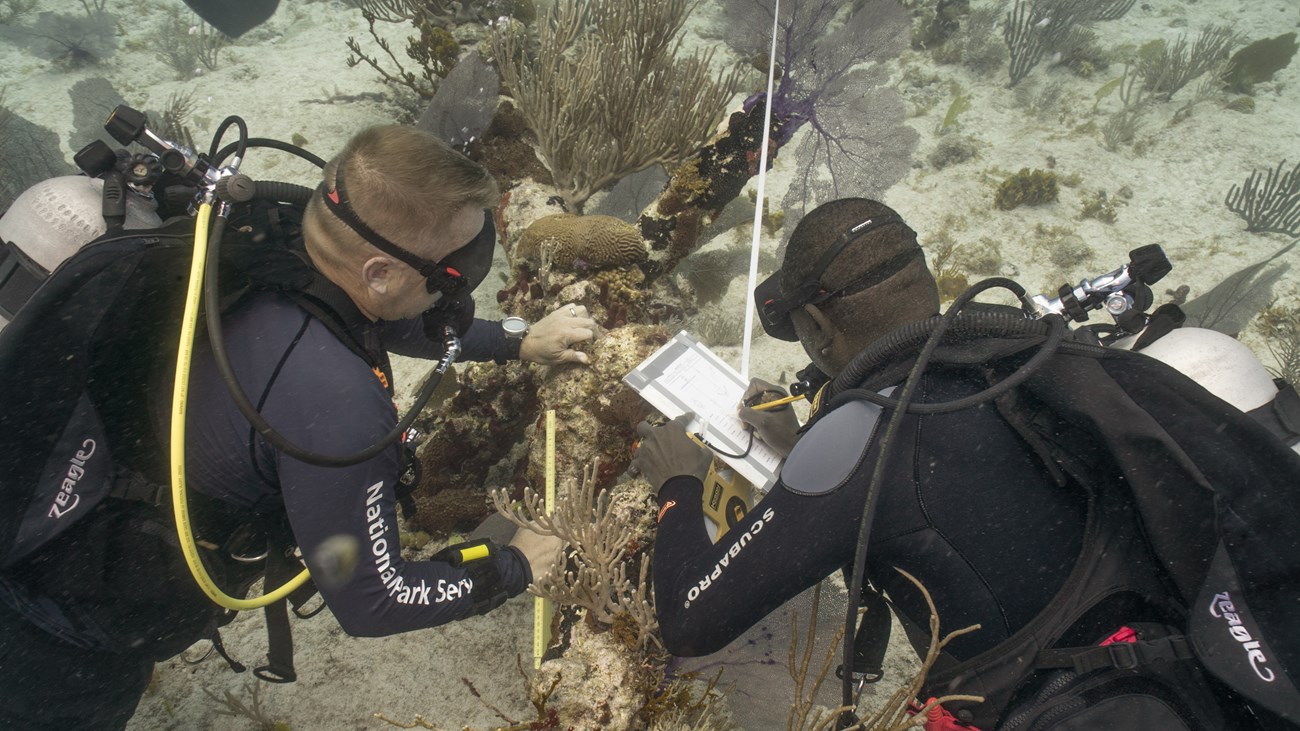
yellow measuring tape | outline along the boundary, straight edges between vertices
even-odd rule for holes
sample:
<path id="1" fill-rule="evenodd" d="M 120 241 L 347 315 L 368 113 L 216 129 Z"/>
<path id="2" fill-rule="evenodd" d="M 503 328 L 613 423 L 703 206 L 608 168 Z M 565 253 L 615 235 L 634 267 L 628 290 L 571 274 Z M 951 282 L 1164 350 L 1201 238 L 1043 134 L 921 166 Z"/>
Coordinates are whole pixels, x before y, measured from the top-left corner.
<path id="1" fill-rule="evenodd" d="M 554 610 L 553 603 L 548 599 L 536 597 L 534 605 L 534 669 L 539 669 L 544 655 L 550 643 L 552 618 Z M 552 513 L 556 498 L 555 475 L 555 443 L 556 419 L 554 410 L 547 410 L 546 415 L 545 479 L 545 508 L 548 515 Z"/>

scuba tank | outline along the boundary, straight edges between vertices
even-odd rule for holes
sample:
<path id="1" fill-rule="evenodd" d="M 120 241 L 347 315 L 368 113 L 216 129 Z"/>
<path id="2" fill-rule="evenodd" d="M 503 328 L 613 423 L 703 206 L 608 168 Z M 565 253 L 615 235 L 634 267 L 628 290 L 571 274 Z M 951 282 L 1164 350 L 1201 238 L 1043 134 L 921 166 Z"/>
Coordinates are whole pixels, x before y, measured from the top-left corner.
<path id="1" fill-rule="evenodd" d="M 24 191 L 0 218 L 0 331 L 5 327 L 21 307 L 58 266 L 91 241 L 105 234 L 110 229 L 105 217 L 105 180 L 91 177 L 68 175 L 41 181 Z M 124 198 L 124 220 L 120 228 L 131 230 L 156 229 L 162 225 L 153 198 L 130 190 Z"/>

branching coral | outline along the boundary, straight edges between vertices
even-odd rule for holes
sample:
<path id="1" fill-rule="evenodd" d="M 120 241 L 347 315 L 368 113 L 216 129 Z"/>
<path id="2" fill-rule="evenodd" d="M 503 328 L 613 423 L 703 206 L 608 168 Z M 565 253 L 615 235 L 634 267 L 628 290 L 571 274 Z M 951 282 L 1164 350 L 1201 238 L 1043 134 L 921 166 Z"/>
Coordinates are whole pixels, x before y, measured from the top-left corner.
<path id="1" fill-rule="evenodd" d="M 440 82 L 456 64 L 461 46 L 448 28 L 458 22 L 477 22 L 483 19 L 468 3 L 448 0 L 357 0 L 356 4 L 367 23 L 369 32 L 388 61 L 382 60 L 379 54 L 367 54 L 355 37 L 348 37 L 346 44 L 351 53 L 346 61 L 349 67 L 365 63 L 379 73 L 384 82 L 396 89 L 412 92 L 420 99 L 427 100 L 432 98 Z M 409 24 L 417 34 L 406 39 L 405 57 L 416 66 L 408 69 L 398 57 L 387 39 L 375 29 L 378 23 Z M 502 5 L 498 14 L 521 12 L 531 18 L 531 6 L 515 2 L 525 10 Z"/>
<path id="2" fill-rule="evenodd" d="M 227 37 L 191 14 L 183 17 L 179 8 L 169 8 L 164 19 L 150 36 L 149 43 L 157 58 L 174 71 L 176 80 L 187 80 L 201 74 L 204 68 L 215 71 L 220 51 L 230 42 Z"/>
<path id="3" fill-rule="evenodd" d="M 1094 22 L 1121 18 L 1135 4 L 1135 0 L 1016 0 L 1004 23 L 1004 37 L 1010 56 L 1010 85 L 1015 86 L 1046 56 L 1077 47 L 1080 38 L 1077 32 Z"/>
<path id="4" fill-rule="evenodd" d="M 1226 26 L 1216 26 L 1204 29 L 1189 46 L 1186 36 L 1181 36 L 1173 43 L 1159 42 L 1140 56 L 1135 70 L 1143 80 L 1144 88 L 1164 98 L 1171 96 L 1194 79 L 1214 69 L 1223 69 L 1231 48 L 1241 42 L 1242 36 Z"/>
<path id="5" fill-rule="evenodd" d="M 681 30 L 692 5 L 688 0 L 560 0 L 538 26 L 536 52 L 530 52 L 527 37 L 511 27 L 500 27 L 492 42 L 504 82 L 537 137 L 538 153 L 572 210 L 578 210 L 589 196 L 622 177 L 657 164 L 673 166 L 691 154 L 710 134 L 738 83 L 738 70 L 734 68 L 719 79 L 713 74 L 711 50 L 680 58 Z"/>
<path id="6" fill-rule="evenodd" d="M 1253 171 L 1242 185 L 1232 185 L 1225 199 L 1225 205 L 1246 222 L 1248 232 L 1272 232 L 1295 236 L 1300 235 L 1300 162 L 1289 171 L 1284 173 L 1286 163 L 1283 159 L 1275 169 L 1268 170 L 1262 175 L 1257 171 Z"/>
<path id="7" fill-rule="evenodd" d="M 555 562 L 550 573 L 534 578 L 531 592 L 562 605 L 575 605 L 585 608 L 595 620 L 612 626 L 618 616 L 625 614 L 633 619 L 637 628 L 636 645 L 643 647 L 656 636 L 658 625 L 655 615 L 653 594 L 648 581 L 648 562 L 641 560 L 639 579 L 634 582 L 627 577 L 631 546 L 635 535 L 634 527 L 621 519 L 608 494 L 596 492 L 599 459 L 584 468 L 581 485 L 570 485 L 548 515 L 542 496 L 530 487 L 525 489 L 522 507 L 513 506 L 507 491 L 495 490 L 490 494 L 498 512 L 521 527 L 531 527 L 540 534 L 559 537 L 567 544 L 561 560 Z"/>

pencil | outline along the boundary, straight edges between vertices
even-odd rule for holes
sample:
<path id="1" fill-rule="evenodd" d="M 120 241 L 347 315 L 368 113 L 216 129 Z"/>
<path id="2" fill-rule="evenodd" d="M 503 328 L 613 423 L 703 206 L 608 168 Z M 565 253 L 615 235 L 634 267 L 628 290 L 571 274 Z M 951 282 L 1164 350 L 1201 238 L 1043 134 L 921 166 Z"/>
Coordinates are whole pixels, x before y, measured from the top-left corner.
<path id="1" fill-rule="evenodd" d="M 792 395 L 755 405 L 749 408 L 760 411 L 767 410 L 780 406 L 785 405 L 804 398 L 802 395 Z"/>

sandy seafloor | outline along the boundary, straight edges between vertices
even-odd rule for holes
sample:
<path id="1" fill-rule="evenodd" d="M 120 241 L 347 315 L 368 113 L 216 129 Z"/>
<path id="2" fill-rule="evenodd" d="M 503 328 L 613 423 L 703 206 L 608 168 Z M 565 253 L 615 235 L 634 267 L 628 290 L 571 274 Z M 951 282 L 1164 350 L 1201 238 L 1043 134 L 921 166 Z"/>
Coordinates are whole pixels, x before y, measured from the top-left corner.
<path id="1" fill-rule="evenodd" d="M 1063 83 L 1063 100 L 1051 114 L 1030 114 L 1007 87 L 1006 67 L 981 77 L 958 66 L 937 65 L 925 54 L 906 52 L 892 75 L 914 113 L 905 121 L 921 135 L 912 172 L 883 196 L 917 228 L 925 245 L 950 215 L 961 219 L 950 234 L 968 253 L 999 244 L 1003 271 L 1037 292 L 1117 268 L 1136 245 L 1161 243 L 1174 263 L 1174 272 L 1155 288 L 1157 296 L 1184 283 L 1197 296 L 1229 274 L 1272 253 L 1290 241 L 1285 236 L 1252 234 L 1223 204 L 1224 194 L 1250 172 L 1300 158 L 1300 64 L 1293 64 L 1256 89 L 1254 113 L 1225 110 L 1221 98 L 1202 101 L 1182 123 L 1171 124 L 1174 112 L 1190 98 L 1191 87 L 1149 112 L 1139 133 L 1141 155 L 1130 146 L 1110 153 L 1095 134 L 1074 131 L 1091 118 L 1100 125 L 1119 103 L 1113 94 L 1094 107 L 1094 92 L 1120 71 L 1116 66 L 1087 80 L 1041 64 L 1024 84 Z M 330 157 L 352 132 L 364 126 L 393 121 L 392 109 L 377 101 L 309 104 L 331 95 L 354 95 L 383 90 L 371 68 L 347 68 L 345 38 L 356 35 L 372 51 L 360 13 L 341 2 L 286 1 L 273 19 L 223 51 L 218 69 L 182 83 L 147 48 L 149 31 L 162 18 L 160 3 L 109 1 L 108 10 L 117 14 L 124 44 L 105 65 L 70 72 L 0 41 L 0 77 L 6 107 L 59 133 L 68 158 L 81 143 L 72 140 L 70 87 L 79 79 L 104 75 L 136 107 L 159 109 L 173 92 L 193 90 L 197 104 L 191 125 L 201 145 L 226 114 L 242 115 L 254 136 L 286 139 L 300 134 L 315 153 Z M 515 598 L 490 616 L 385 639 L 347 638 L 328 614 L 294 624 L 299 682 L 262 688 L 261 699 L 267 718 L 286 721 L 294 729 L 386 729 L 372 714 L 378 711 L 403 720 L 421 713 L 444 728 L 500 726 L 503 720 L 472 695 L 465 682 L 512 719 L 532 717 L 514 658 L 531 656 L 531 597 Z M 1252 41 L 1298 29 L 1300 5 L 1296 0 L 1146 0 L 1120 21 L 1099 25 L 1103 46 L 1176 38 L 1212 23 L 1228 24 Z M 130 729 L 253 729 L 252 721 L 218 715 L 219 706 L 200 689 L 250 700 L 248 674 L 234 675 L 215 657 L 196 665 L 164 662 Z M 1005 212 L 992 209 L 993 190 L 1004 176 L 1023 167 L 1046 169 L 1050 155 L 1058 175 L 1079 175 L 1081 185 L 1062 188 L 1057 204 Z M 960 115 L 960 133 L 977 141 L 978 158 L 937 171 L 926 163 L 954 88 L 970 96 L 971 108 Z M 783 728 L 789 686 L 776 684 L 761 694 L 738 688 L 733 697 L 749 728 Z M 758 337 L 751 358 L 750 373 L 775 380 L 804 364 L 798 347 Z M 255 665 L 266 648 L 261 615 L 250 611 L 223 632 L 229 650 L 244 662 Z M 1039 226 L 1068 226 L 1083 240 L 1072 266 L 1054 265 L 1033 231 Z M 310 170 L 277 154 L 253 154 L 244 171 L 272 179 L 315 185 Z M 1078 217 L 1083 196 L 1100 189 L 1114 197 L 1124 187 L 1132 191 L 1113 224 Z M 1286 275 L 1274 290 L 1279 305 L 1297 305 L 1300 279 Z M 769 178 L 769 195 L 779 202 L 792 153 L 784 155 Z M 403 361 L 398 382 L 411 387 L 422 373 L 423 364 Z M 721 305 L 742 311 L 743 271 Z M 1270 364 L 1268 344 L 1249 329 L 1242 337 Z M 42 0 L 40 9 L 80 14 L 80 5 Z M 714 242 L 719 247 L 750 238 L 748 225 Z M 687 26 L 709 37 L 706 5 Z M 496 302 L 485 285 L 481 313 L 492 317 Z M 906 674 L 908 658 L 899 651 L 894 677 Z M 740 349 L 730 345 L 717 350 L 735 364 Z M 780 237 L 764 237 L 763 246 L 776 247 Z M 146 48 L 125 49 L 131 39 Z"/>

